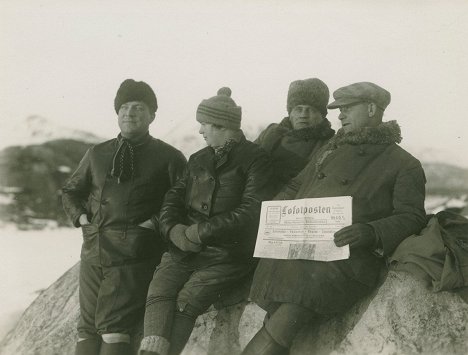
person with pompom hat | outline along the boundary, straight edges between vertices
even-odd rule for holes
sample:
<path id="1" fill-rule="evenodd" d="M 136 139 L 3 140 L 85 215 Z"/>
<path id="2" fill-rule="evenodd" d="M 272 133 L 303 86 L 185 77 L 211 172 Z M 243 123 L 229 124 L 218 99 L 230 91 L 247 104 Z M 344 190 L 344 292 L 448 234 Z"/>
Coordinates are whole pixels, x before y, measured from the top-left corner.
<path id="1" fill-rule="evenodd" d="M 184 175 L 166 195 L 159 218 L 161 230 L 169 245 L 169 251 L 164 254 L 156 270 L 148 292 L 144 322 L 144 335 L 140 347 L 139 355 L 175 355 L 181 353 L 190 336 L 197 316 L 203 313 L 212 305 L 241 285 L 250 277 L 256 265 L 253 255 L 262 201 L 271 197 L 270 181 L 273 174 L 269 158 L 265 151 L 245 138 L 241 129 L 242 110 L 231 97 L 231 90 L 225 87 L 220 89 L 216 95 L 201 102 L 196 110 L 196 119 L 200 124 L 199 132 L 206 141 L 207 147 L 193 154 L 189 159 Z"/>
<path id="2" fill-rule="evenodd" d="M 151 87 L 146 82 L 127 79 L 121 83 L 114 100 L 120 132 L 117 137 L 92 147 L 86 153 L 77 169 L 63 187 L 63 204 L 66 212 L 75 227 L 82 227 L 83 243 L 81 255 L 79 289 L 80 316 L 78 327 L 78 340 L 75 355 L 126 355 L 130 353 L 130 334 L 143 313 L 148 286 L 155 268 L 167 247 L 159 232 L 157 218 L 165 193 L 183 173 L 186 160 L 181 152 L 149 134 L 149 126 L 154 120 L 158 106 L 156 97 Z"/>
<path id="3" fill-rule="evenodd" d="M 291 81 L 288 91 L 286 108 L 288 116 L 282 119 L 280 123 L 273 123 L 260 133 L 255 142 L 271 154 L 272 161 L 275 173 L 275 183 L 279 189 L 300 172 L 319 149 L 333 136 L 335 132 L 327 118 L 327 106 L 329 98 L 329 90 L 326 84 L 318 78 Z"/>

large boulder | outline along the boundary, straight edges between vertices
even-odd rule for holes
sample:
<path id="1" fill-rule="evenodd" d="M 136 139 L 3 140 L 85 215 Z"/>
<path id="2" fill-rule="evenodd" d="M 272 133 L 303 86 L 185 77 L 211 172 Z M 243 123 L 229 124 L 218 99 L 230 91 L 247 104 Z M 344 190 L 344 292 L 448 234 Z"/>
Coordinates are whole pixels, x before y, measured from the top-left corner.
<path id="1" fill-rule="evenodd" d="M 458 294 L 449 292 L 433 293 L 409 274 L 390 271 L 381 286 L 371 295 L 342 316 L 322 320 L 305 328 L 298 336 L 291 350 L 291 355 L 315 354 L 468 354 L 468 306 Z M 25 312 L 14 330 L 7 335 L 0 345 L 0 353 L 5 355 L 30 354 L 45 355 L 62 354 L 72 354 L 76 337 L 75 328 L 79 311 L 77 285 L 79 266 L 75 265 L 49 288 L 41 293 L 35 301 Z M 185 355 L 237 355 L 255 333 L 262 325 L 264 312 L 252 303 L 245 302 L 217 311 L 213 308 L 197 320 L 194 331 L 184 352 Z M 142 335 L 141 325 L 134 333 L 134 346 L 135 350 Z"/>

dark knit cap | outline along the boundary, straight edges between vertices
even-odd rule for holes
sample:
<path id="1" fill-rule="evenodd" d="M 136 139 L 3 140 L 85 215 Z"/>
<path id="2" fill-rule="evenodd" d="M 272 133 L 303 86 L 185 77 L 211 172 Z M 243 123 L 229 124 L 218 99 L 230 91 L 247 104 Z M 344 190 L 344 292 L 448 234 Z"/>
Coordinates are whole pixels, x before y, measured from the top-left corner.
<path id="1" fill-rule="evenodd" d="M 134 101 L 140 101 L 145 103 L 148 107 L 151 113 L 155 113 L 158 107 L 157 103 L 157 99 L 154 92 L 150 86 L 146 83 L 142 81 L 138 82 L 132 79 L 127 79 L 122 82 L 117 92 L 114 102 L 114 108 L 117 113 L 122 105 L 127 102 Z"/>
<path id="2" fill-rule="evenodd" d="M 324 117 L 327 115 L 327 106 L 329 98 L 329 90 L 326 84 L 318 78 L 311 78 L 309 79 L 292 81 L 289 87 L 287 101 L 287 111 L 289 115 L 294 107 L 298 105 L 308 105 L 313 107 L 320 111 Z"/>
<path id="3" fill-rule="evenodd" d="M 236 105 L 235 101 L 231 97 L 231 89 L 227 87 L 223 87 L 218 90 L 217 95 L 202 101 L 197 108 L 196 116 L 196 120 L 201 123 L 208 123 L 213 124 L 231 129 L 238 129 L 240 128 L 242 112 L 241 111 L 241 107 Z"/>
<path id="4" fill-rule="evenodd" d="M 384 111 L 391 101 L 391 94 L 383 88 L 371 82 L 359 82 L 337 89 L 333 94 L 335 101 L 329 104 L 328 109 L 333 109 L 359 102 L 373 102 Z"/>

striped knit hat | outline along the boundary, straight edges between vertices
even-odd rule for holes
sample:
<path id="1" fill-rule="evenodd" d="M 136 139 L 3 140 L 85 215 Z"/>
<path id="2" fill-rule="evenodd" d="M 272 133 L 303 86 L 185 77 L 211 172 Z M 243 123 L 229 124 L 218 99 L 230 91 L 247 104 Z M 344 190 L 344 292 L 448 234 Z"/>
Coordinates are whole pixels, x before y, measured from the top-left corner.
<path id="1" fill-rule="evenodd" d="M 196 116 L 196 120 L 201 123 L 210 123 L 230 129 L 240 129 L 241 119 L 242 114 L 241 107 L 236 105 L 235 101 L 231 97 L 231 89 L 227 87 L 223 87 L 218 90 L 217 95 L 202 101 L 197 109 Z"/>

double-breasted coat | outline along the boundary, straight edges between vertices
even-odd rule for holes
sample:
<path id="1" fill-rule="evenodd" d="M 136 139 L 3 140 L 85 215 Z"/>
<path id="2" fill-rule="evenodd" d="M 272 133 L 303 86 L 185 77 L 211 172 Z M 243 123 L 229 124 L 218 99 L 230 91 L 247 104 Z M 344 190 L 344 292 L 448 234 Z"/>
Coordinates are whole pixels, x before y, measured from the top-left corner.
<path id="1" fill-rule="evenodd" d="M 380 252 L 388 256 L 403 239 L 412 234 L 417 233 L 425 226 L 426 218 L 424 207 L 425 191 L 425 175 L 419 161 L 396 144 L 401 140 L 399 127 L 395 121 L 391 121 L 374 128 L 364 128 L 359 131 L 346 134 L 340 130 L 324 149 L 314 157 L 302 172 L 278 195 L 275 199 L 293 199 L 340 196 L 352 196 L 352 213 L 353 223 L 364 223 L 372 226 L 381 247 Z M 251 298 L 266 310 L 273 302 L 288 302 L 302 305 L 320 313 L 331 313 L 343 311 L 375 286 L 383 261 L 375 255 L 375 251 L 363 248 L 351 249 L 350 259 L 328 262 L 297 260 L 286 261 L 267 259 L 262 259 L 257 267 L 251 292 Z"/>

